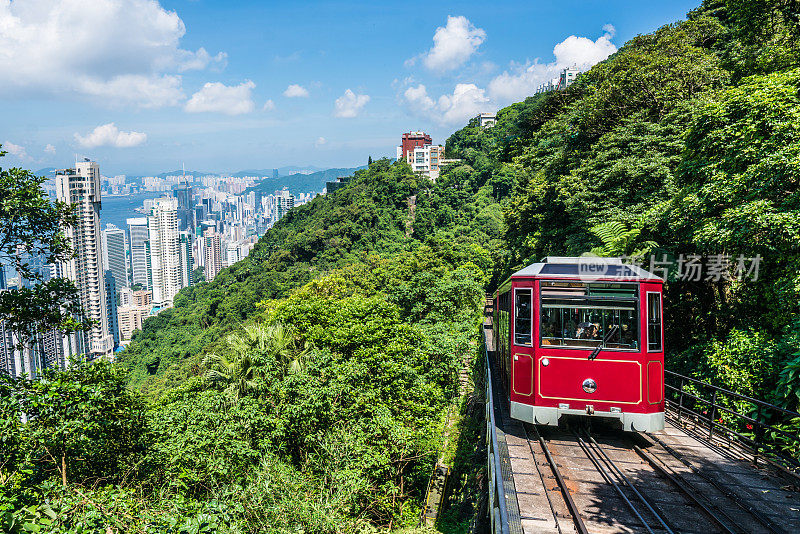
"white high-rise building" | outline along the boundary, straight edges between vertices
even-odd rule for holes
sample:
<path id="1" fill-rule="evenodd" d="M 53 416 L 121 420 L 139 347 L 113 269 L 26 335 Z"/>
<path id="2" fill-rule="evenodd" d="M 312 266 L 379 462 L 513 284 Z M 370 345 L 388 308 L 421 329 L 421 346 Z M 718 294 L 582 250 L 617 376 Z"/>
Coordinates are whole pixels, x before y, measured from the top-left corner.
<path id="1" fill-rule="evenodd" d="M 129 278 L 128 263 L 126 253 L 126 236 L 123 230 L 112 224 L 107 224 L 106 229 L 102 230 L 103 242 L 103 261 L 104 269 L 112 272 L 117 290 L 129 286 Z"/>
<path id="2" fill-rule="evenodd" d="M 183 286 L 183 276 L 181 262 L 180 235 L 179 236 L 177 215 L 178 201 L 174 198 L 160 198 L 155 201 L 148 219 L 150 257 L 150 271 L 152 283 L 153 302 L 156 306 L 165 307 L 171 307 L 174 297 Z"/>
<path id="3" fill-rule="evenodd" d="M 226 266 L 231 267 L 241 259 L 239 247 L 239 243 L 235 241 L 231 242 L 228 242 L 225 249 L 226 255 Z"/>
<path id="4" fill-rule="evenodd" d="M 294 207 L 295 199 L 293 195 L 289 192 L 288 188 L 284 188 L 283 190 L 275 192 L 274 199 L 274 221 L 280 220 L 288 211 Z"/>
<path id="5" fill-rule="evenodd" d="M 204 274 L 207 281 L 211 282 L 223 268 L 223 262 L 221 240 L 220 235 L 213 229 L 206 229 L 203 236 L 204 268 Z"/>
<path id="6" fill-rule="evenodd" d="M 573 66 L 563 69 L 561 73 L 560 72 L 559 82 L 557 86 L 559 90 L 565 89 L 571 85 L 577 80 L 581 73 L 577 66 Z"/>
<path id="7" fill-rule="evenodd" d="M 129 240 L 131 252 L 132 282 L 133 285 L 140 285 L 144 288 L 149 289 L 150 285 L 149 274 L 149 253 L 148 249 L 149 243 L 149 234 L 147 217 L 139 217 L 137 218 L 130 218 L 126 221 L 129 228 Z"/>
<path id="8" fill-rule="evenodd" d="M 113 337 L 109 332 L 106 317 L 106 295 L 103 265 L 102 240 L 100 224 L 101 194 L 100 176 L 98 163 L 86 160 L 76 163 L 76 169 L 56 170 L 56 195 L 58 200 L 72 206 L 78 222 L 73 226 L 64 229 L 64 233 L 70 241 L 76 256 L 60 265 L 61 275 L 73 281 L 79 291 L 81 307 L 84 315 L 94 323 L 91 329 L 86 335 L 88 355 L 93 358 L 113 355 Z"/>

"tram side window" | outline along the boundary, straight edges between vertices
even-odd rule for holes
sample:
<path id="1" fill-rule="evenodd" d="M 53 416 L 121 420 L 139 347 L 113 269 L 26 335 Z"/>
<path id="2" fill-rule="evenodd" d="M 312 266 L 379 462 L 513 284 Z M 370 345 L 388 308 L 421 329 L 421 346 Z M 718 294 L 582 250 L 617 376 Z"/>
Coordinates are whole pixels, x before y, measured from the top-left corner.
<path id="1" fill-rule="evenodd" d="M 647 323 L 648 333 L 648 351 L 658 352 L 662 350 L 662 330 L 661 307 L 661 295 L 657 293 L 648 293 L 647 303 L 648 307 L 648 319 Z"/>
<path id="2" fill-rule="evenodd" d="M 514 337 L 514 345 L 532 346 L 532 291 L 529 289 L 517 289 L 515 293 Z"/>
<path id="3" fill-rule="evenodd" d="M 510 331 L 509 317 L 510 313 L 510 291 L 499 295 L 498 303 L 497 307 L 498 311 L 498 333 L 498 339 L 495 340 L 497 350 L 503 355 L 507 354 L 508 350 Z"/>

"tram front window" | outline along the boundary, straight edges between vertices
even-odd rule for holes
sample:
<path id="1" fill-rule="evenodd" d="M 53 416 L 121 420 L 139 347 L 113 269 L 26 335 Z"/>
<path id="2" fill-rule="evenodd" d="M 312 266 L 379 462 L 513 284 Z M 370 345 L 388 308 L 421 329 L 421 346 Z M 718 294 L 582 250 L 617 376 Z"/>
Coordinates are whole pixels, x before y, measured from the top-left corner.
<path id="1" fill-rule="evenodd" d="M 638 293 L 636 287 L 624 285 L 588 284 L 562 284 L 555 282 L 543 287 L 541 295 L 540 346 L 554 346 L 584 348 L 595 348 L 602 345 L 605 349 L 629 350 L 639 350 L 639 336 Z M 618 327 L 609 339 L 603 341 L 607 333 L 611 332 L 614 326 Z"/>
<path id="2" fill-rule="evenodd" d="M 610 349 L 634 350 L 638 349 L 638 315 L 634 309 L 574 308 L 542 307 L 541 318 L 541 345 L 546 346 L 550 345 L 593 348 L 600 345 Z M 607 341 L 604 345 L 603 338 L 615 325 L 620 326 Z"/>

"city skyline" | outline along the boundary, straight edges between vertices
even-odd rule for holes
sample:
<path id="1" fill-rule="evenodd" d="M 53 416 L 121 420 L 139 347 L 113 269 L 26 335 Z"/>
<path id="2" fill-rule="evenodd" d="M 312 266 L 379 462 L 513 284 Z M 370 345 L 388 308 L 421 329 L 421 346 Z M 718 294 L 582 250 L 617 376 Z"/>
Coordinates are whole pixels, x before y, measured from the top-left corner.
<path id="1" fill-rule="evenodd" d="M 216 172 L 310 164 L 322 167 L 359 165 L 368 155 L 393 157 L 396 132 L 424 129 L 441 143 L 469 117 L 521 100 L 567 65 L 589 66 L 603 59 L 629 38 L 684 16 L 693 3 L 567 2 L 521 5 L 501 1 L 488 10 L 479 2 L 428 6 L 423 13 L 410 12 L 402 6 L 377 6 L 354 2 L 318 3 L 302 18 L 289 6 L 277 3 L 159 2 L 132 0 L 112 5 L 99 2 L 84 5 L 58 1 L 35 3 L 19 0 L 0 6 L 0 45 L 7 52 L 0 65 L 9 75 L 0 84 L 0 108 L 6 124 L 0 140 L 8 154 L 5 164 L 29 168 L 64 167 L 77 155 L 97 161 L 106 174 L 144 175 L 176 168 L 182 161 L 192 168 Z M 82 24 L 63 24 L 65 18 Z"/>

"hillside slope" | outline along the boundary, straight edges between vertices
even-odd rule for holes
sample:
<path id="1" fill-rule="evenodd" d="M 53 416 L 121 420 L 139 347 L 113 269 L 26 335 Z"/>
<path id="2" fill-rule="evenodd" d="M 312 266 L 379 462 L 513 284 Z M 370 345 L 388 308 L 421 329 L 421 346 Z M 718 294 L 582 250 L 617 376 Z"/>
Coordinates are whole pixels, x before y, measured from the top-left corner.
<path id="1" fill-rule="evenodd" d="M 248 257 L 218 274 L 214 281 L 184 288 L 175 299 L 175 306 L 146 321 L 143 329 L 118 359 L 130 372 L 132 385 L 144 391 L 158 392 L 181 383 L 186 377 L 198 373 L 201 357 L 224 340 L 225 335 L 260 313 L 257 304 L 264 300 L 285 297 L 293 290 L 327 272 L 351 266 L 379 265 L 397 256 L 401 262 L 415 261 L 411 255 L 423 249 L 440 264 L 453 267 L 469 262 L 489 272 L 491 261 L 487 246 L 498 246 L 502 228 L 500 211 L 493 198 L 481 196 L 476 200 L 459 195 L 444 199 L 450 189 L 446 182 L 437 184 L 413 175 L 408 166 L 380 160 L 367 170 L 357 171 L 348 187 L 292 210 L 261 239 Z M 474 221 L 473 212 L 477 201 L 483 210 L 494 204 L 494 225 L 491 236 Z M 419 199 L 413 233 L 407 236 L 408 198 L 414 194 Z M 437 217 L 445 209 L 460 216 Z M 459 233 L 456 240 L 450 239 L 453 231 Z"/>
<path id="2" fill-rule="evenodd" d="M 265 194 L 270 194 L 277 190 L 287 186 L 294 194 L 313 192 L 321 192 L 327 181 L 334 181 L 339 177 L 352 175 L 355 171 L 367 168 L 363 166 L 362 167 L 346 168 L 333 168 L 305 174 L 301 173 L 297 173 L 286 176 L 279 176 L 278 178 L 266 177 L 246 191 L 260 191 Z"/>

